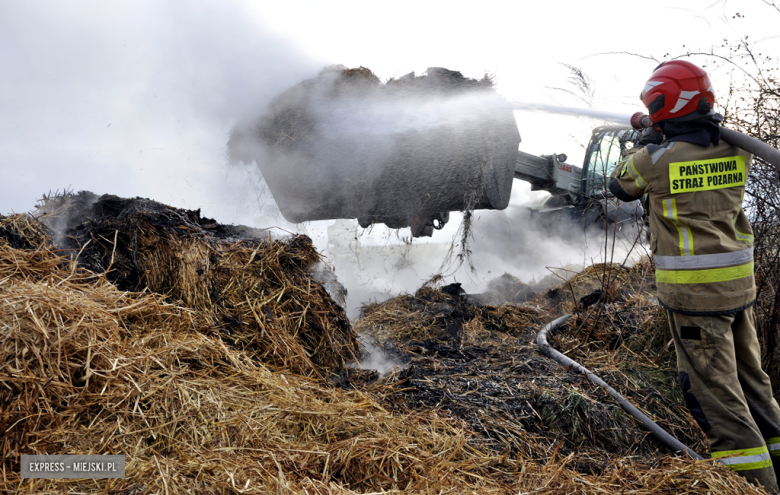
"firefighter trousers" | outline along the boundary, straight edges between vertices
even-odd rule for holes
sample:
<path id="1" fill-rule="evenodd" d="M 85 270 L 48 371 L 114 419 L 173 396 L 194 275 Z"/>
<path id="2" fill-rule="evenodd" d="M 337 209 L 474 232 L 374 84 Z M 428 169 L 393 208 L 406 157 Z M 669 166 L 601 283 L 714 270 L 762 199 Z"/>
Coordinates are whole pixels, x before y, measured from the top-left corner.
<path id="1" fill-rule="evenodd" d="M 691 316 L 667 311 L 676 351 L 680 382 L 686 405 L 694 418 L 708 437 L 711 455 L 752 482 L 759 482 L 771 493 L 778 492 L 778 481 L 780 477 L 780 408 L 773 397 L 769 378 L 761 367 L 760 350 L 753 318 L 753 309 L 749 309 L 728 315 L 708 316 Z"/>

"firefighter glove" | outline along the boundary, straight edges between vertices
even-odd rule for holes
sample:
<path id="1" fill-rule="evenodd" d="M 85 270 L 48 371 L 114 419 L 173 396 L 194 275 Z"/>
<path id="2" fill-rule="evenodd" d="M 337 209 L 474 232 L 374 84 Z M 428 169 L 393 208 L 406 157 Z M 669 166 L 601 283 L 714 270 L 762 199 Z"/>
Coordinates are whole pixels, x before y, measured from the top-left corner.
<path id="1" fill-rule="evenodd" d="M 664 137 L 662 133 L 654 127 L 649 127 L 644 130 L 641 134 L 639 139 L 637 142 L 637 146 L 646 146 L 651 144 L 660 145 L 663 141 Z"/>

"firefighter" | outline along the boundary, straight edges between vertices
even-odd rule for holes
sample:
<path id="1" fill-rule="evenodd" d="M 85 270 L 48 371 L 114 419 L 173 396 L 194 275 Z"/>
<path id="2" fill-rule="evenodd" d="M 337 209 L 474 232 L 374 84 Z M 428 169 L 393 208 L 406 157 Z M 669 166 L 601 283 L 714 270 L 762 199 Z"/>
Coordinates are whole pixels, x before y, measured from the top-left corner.
<path id="1" fill-rule="evenodd" d="M 715 97 L 707 72 L 691 63 L 674 59 L 655 68 L 640 95 L 657 127 L 642 138 L 644 145 L 630 150 L 612 174 L 608 188 L 621 201 L 632 201 L 647 195 L 651 237 L 651 249 L 655 263 L 658 300 L 667 312 L 676 352 L 680 383 L 687 408 L 709 439 L 711 456 L 754 483 L 758 482 L 771 492 L 777 492 L 780 473 L 780 409 L 773 396 L 769 378 L 761 368 L 760 352 L 752 309 L 756 294 L 754 275 L 752 228 L 741 206 L 752 157 L 749 153 L 720 140 L 720 115 L 714 112 Z"/>

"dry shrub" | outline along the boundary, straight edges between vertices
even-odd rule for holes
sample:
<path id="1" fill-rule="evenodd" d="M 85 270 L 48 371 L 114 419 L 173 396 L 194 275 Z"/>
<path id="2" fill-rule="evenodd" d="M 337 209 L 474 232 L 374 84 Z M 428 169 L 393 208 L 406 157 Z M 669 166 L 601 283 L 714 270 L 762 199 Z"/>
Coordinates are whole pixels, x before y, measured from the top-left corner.
<path id="1" fill-rule="evenodd" d="M 757 292 L 757 300 L 753 307 L 758 336 L 763 352 L 762 366 L 772 380 L 773 387 L 776 397 L 780 389 L 780 289 L 780 196 L 780 170 L 755 155 L 751 170 L 747 178 L 742 207 L 750 220 L 755 238 L 753 243 Z M 780 145 L 780 83 L 777 77 L 779 67 L 776 59 L 768 53 L 764 55 L 756 49 L 755 43 L 746 36 L 735 41 L 725 42 L 719 50 L 705 54 L 718 63 L 739 68 L 738 76 L 730 86 L 725 99 L 719 101 L 724 115 L 724 125 L 753 137 L 777 149 Z M 776 10 L 775 2 L 763 2 L 770 5 Z"/>

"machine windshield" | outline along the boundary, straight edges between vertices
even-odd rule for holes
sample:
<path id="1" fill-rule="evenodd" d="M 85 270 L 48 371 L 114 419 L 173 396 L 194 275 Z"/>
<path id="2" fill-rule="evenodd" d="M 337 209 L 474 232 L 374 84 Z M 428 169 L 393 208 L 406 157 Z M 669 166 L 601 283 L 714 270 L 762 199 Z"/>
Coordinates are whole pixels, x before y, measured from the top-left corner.
<path id="1" fill-rule="evenodd" d="M 590 158 L 586 178 L 586 196 L 593 197 L 611 196 L 607 186 L 610 174 L 620 162 L 624 151 L 633 147 L 637 132 L 629 130 L 614 130 L 605 132 L 591 142 Z"/>

